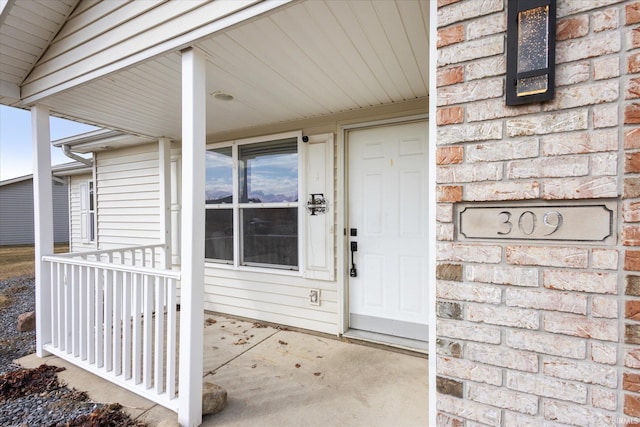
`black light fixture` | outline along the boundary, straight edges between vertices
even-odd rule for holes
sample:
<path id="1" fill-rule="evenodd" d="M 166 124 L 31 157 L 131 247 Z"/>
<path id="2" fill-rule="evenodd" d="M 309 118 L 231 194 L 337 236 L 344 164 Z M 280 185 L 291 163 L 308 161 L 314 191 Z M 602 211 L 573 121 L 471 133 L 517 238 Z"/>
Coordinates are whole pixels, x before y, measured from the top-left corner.
<path id="1" fill-rule="evenodd" d="M 553 99 L 554 95 L 555 59 L 556 5 L 556 0 L 508 0 L 507 48 L 507 72 L 506 105 L 516 105 Z"/>

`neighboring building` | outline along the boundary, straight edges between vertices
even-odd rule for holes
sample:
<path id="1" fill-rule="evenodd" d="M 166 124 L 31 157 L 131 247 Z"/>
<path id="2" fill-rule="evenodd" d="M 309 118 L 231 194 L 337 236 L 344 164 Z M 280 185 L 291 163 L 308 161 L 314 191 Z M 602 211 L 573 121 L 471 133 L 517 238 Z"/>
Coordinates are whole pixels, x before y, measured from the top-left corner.
<path id="1" fill-rule="evenodd" d="M 34 209 L 33 186 L 33 175 L 28 175 L 0 182 L 0 246 L 13 245 L 34 245 Z M 67 164 L 54 168 L 54 178 L 52 182 L 54 239 L 54 243 L 69 243 L 69 198 L 67 178 L 65 175 L 72 173 L 80 164 Z"/>
<path id="2" fill-rule="evenodd" d="M 184 426 L 200 423 L 203 309 L 421 351 L 430 350 L 430 415 L 433 425 L 611 425 L 640 420 L 640 365 L 638 199 L 640 0 L 557 1 L 555 100 L 506 107 L 505 95 L 514 80 L 506 78 L 508 0 L 291 1 L 122 3 L 66 0 L 46 3 L 58 12 L 45 28 L 20 27 L 21 20 L 50 14 L 40 2 L 8 2 L 0 12 L 0 34 L 10 29 L 13 38 L 0 38 L 1 63 L 11 65 L 12 74 L 0 70 L 1 103 L 33 110 L 37 151 L 49 150 L 47 120 L 50 113 L 110 129 L 55 143 L 74 153 L 93 153 L 92 173 L 70 179 L 72 255 L 51 256 L 47 236 L 39 239 L 41 304 L 51 297 L 38 326 L 38 354 L 55 353 L 175 410 Z M 72 320 L 57 317 L 74 301 L 69 295 L 87 299 Z M 47 185 L 36 182 L 36 199 L 46 200 Z M 48 177 L 50 166 L 40 160 L 35 176 Z M 178 330 L 176 309 L 178 281 L 181 319 Z M 174 366 L 177 339 L 180 343 L 180 367 Z M 16 44 L 22 37 L 39 43 Z M 47 204 L 37 213 L 46 218 Z"/>

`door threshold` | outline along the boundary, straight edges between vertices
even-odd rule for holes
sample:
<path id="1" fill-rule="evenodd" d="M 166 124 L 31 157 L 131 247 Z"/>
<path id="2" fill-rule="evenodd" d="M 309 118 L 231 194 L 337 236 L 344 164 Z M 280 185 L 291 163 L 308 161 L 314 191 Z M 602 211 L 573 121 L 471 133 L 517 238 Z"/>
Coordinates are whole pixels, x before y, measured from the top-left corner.
<path id="1" fill-rule="evenodd" d="M 385 346 L 401 349 L 426 355 L 428 355 L 428 342 L 401 337 L 361 330 L 354 329 L 350 329 L 343 334 L 343 337 L 378 344 Z"/>

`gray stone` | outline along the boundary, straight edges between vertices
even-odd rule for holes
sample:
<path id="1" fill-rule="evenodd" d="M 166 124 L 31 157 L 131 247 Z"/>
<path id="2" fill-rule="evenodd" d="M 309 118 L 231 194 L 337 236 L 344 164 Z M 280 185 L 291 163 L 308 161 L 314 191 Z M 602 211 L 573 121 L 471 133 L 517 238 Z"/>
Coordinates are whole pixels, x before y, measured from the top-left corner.
<path id="1" fill-rule="evenodd" d="M 203 415 L 210 415 L 215 414 L 223 410 L 227 402 L 227 391 L 215 384 L 208 382 L 203 382 L 203 390 L 202 409 Z"/>
<path id="2" fill-rule="evenodd" d="M 18 323 L 17 327 L 19 332 L 27 332 L 35 330 L 35 311 L 31 311 L 22 314 L 18 316 Z"/>

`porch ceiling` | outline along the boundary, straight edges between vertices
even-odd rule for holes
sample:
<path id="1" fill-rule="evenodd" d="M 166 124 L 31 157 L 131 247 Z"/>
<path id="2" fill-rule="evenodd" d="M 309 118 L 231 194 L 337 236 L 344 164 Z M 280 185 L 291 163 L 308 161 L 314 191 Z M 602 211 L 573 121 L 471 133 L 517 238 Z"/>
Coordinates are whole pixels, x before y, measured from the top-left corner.
<path id="1" fill-rule="evenodd" d="M 211 134 L 325 115 L 374 106 L 422 98 L 428 96 L 428 0 L 370 1 L 329 1 L 307 0 L 294 2 L 201 40 L 196 45 L 207 54 L 207 130 Z M 42 100 L 56 115 L 145 136 L 181 139 L 181 58 L 179 52 L 172 52 Z M 233 101 L 220 101 L 213 96 L 218 92 L 233 95 Z"/>

